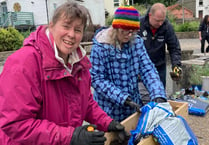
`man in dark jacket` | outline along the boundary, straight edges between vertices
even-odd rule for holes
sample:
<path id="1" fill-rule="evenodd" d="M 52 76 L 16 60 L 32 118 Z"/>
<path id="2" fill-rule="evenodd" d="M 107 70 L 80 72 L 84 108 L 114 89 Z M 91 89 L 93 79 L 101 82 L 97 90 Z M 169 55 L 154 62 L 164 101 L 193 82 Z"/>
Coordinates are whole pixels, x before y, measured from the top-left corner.
<path id="1" fill-rule="evenodd" d="M 147 52 L 158 71 L 160 78 L 164 85 L 165 88 L 166 84 L 166 51 L 165 49 L 167 44 L 167 48 L 170 55 L 173 73 L 172 71 L 171 76 L 174 81 L 175 80 L 179 80 L 181 72 L 181 50 L 179 42 L 176 36 L 172 26 L 168 21 L 166 18 L 166 8 L 163 4 L 159 3 L 155 3 L 150 9 L 146 15 L 140 19 L 140 29 L 138 33 L 143 39 Z"/>

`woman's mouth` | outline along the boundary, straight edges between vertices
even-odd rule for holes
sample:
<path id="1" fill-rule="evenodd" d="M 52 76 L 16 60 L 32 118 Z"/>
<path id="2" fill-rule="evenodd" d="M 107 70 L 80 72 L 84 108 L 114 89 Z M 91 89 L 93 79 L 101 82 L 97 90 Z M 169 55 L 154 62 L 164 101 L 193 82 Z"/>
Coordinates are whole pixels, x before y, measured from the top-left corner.
<path id="1" fill-rule="evenodd" d="M 63 42 L 69 45 L 73 45 L 73 43 L 69 41 L 65 40 L 63 40 Z"/>

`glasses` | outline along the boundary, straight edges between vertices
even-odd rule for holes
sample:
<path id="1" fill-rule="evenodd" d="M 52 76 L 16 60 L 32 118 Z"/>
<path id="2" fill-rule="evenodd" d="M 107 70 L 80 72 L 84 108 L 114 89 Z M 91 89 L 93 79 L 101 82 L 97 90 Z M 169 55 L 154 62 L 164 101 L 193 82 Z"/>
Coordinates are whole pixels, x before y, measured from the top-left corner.
<path id="1" fill-rule="evenodd" d="M 137 33 L 137 31 L 135 30 L 131 30 L 119 29 L 122 34 L 127 36 L 128 35 L 132 34 L 130 35 L 136 35 Z"/>

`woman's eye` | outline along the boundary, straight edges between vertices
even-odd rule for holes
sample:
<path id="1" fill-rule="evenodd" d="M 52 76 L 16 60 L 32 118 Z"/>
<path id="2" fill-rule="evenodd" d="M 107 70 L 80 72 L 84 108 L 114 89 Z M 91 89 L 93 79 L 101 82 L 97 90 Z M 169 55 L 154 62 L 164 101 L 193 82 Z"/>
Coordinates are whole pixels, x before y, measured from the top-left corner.
<path id="1" fill-rule="evenodd" d="M 76 32 L 82 32 L 82 30 L 80 29 L 75 29 Z"/>
<path id="2" fill-rule="evenodd" d="M 69 25 L 63 25 L 64 28 L 68 29 L 69 27 Z"/>

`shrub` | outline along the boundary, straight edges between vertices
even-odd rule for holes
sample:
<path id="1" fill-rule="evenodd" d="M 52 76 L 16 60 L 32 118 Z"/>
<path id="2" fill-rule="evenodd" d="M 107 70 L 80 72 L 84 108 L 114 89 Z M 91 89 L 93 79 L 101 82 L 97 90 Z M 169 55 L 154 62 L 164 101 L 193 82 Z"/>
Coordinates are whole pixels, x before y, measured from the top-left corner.
<path id="1" fill-rule="evenodd" d="M 24 32 L 20 32 L 24 38 L 27 38 L 30 34 L 31 32 L 32 31 L 28 30 Z"/>
<path id="2" fill-rule="evenodd" d="M 108 16 L 105 21 L 105 25 L 108 26 L 110 26 L 111 25 L 114 18 L 113 14 L 112 16 Z"/>
<path id="3" fill-rule="evenodd" d="M 1 28 L 0 29 L 0 51 L 10 51 L 19 49 L 22 45 L 24 38 L 21 33 L 14 28 L 12 27 L 8 27 L 7 29 Z"/>
<path id="4" fill-rule="evenodd" d="M 191 67 L 191 71 L 189 76 L 189 80 L 190 84 L 197 85 L 198 85 L 202 84 L 202 80 L 201 76 L 209 76 L 209 64 L 206 63 L 206 64 L 202 66 L 198 65 L 192 65 Z"/>
<path id="5" fill-rule="evenodd" d="M 186 22 L 183 24 L 176 24 L 174 21 L 172 24 L 174 28 L 175 32 L 183 32 L 194 31 L 198 31 L 199 23 L 198 21 L 192 21 L 190 22 Z"/>

